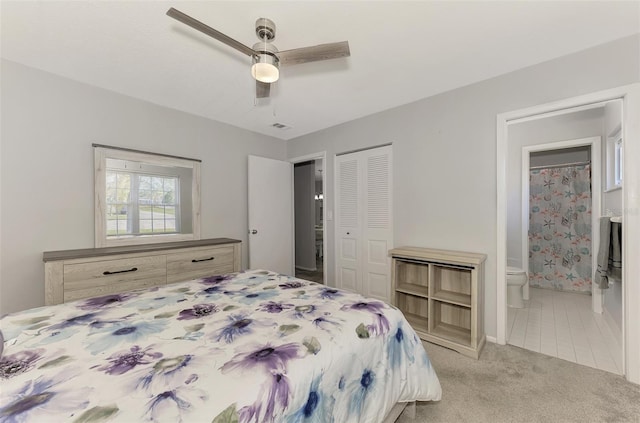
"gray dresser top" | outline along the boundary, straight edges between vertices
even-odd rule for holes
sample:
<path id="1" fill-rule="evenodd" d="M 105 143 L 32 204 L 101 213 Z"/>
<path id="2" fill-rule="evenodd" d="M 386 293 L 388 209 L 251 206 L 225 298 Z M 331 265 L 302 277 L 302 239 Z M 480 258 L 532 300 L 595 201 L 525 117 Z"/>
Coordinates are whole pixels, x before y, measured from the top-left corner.
<path id="1" fill-rule="evenodd" d="M 240 243 L 240 240 L 224 238 L 209 239 L 148 244 L 125 246 L 68 250 L 43 252 L 43 262 L 75 259 L 79 258 L 96 257 L 122 254 L 150 252 L 174 249 L 207 246 L 213 246 L 223 244 Z"/>

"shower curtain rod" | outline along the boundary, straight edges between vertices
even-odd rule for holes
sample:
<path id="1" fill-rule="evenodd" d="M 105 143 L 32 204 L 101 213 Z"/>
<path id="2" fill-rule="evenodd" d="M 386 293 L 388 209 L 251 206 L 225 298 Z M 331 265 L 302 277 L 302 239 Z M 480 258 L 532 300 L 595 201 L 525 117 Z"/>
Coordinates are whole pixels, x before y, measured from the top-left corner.
<path id="1" fill-rule="evenodd" d="M 589 161 L 576 162 L 552 165 L 532 166 L 530 166 L 530 170 L 544 169 L 551 168 L 567 167 L 572 166 L 586 165 L 591 163 L 590 159 Z"/>

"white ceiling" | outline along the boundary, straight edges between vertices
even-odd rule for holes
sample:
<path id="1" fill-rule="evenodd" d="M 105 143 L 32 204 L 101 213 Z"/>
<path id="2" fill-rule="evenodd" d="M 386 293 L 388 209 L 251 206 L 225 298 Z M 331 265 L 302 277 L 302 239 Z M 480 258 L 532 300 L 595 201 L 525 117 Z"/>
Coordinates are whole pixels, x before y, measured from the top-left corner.
<path id="1" fill-rule="evenodd" d="M 572 1 L 497 2 L 371 1 L 232 1 L 1 1 L 1 57 L 103 88 L 282 139 L 289 139 L 541 62 L 640 32 L 640 1 Z M 254 22 L 259 17 L 271 18 L 278 25 L 274 44 L 283 50 L 348 39 L 352 56 L 348 58 L 281 68 L 281 79 L 272 89 L 272 99 L 256 101 L 248 57 L 164 15 L 172 6 L 249 46 L 255 43 Z M 275 121 L 292 127 L 284 131 L 271 127 Z"/>

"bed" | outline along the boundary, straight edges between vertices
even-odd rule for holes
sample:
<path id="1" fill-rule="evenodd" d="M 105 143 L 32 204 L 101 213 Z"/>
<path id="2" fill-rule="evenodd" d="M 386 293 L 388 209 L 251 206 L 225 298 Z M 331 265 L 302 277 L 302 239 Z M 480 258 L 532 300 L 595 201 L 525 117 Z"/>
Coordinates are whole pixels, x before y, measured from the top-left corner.
<path id="1" fill-rule="evenodd" d="M 4 315 L 0 322 L 5 341 L 0 366 L 1 389 L 0 418 L 2 422 L 41 421 L 113 422 L 163 421 L 172 422 L 381 422 L 399 402 L 440 400 L 441 386 L 421 342 L 398 310 L 382 302 L 315 283 L 263 270 L 255 270 L 202 278 L 163 286 L 91 298 Z"/>

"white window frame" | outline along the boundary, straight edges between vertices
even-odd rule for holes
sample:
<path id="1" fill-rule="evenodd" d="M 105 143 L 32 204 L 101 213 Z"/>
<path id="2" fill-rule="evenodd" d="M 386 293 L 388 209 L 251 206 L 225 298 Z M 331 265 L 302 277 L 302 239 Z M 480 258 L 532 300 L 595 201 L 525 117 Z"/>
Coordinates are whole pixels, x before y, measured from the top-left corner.
<path id="1" fill-rule="evenodd" d="M 606 188 L 605 192 L 616 190 L 622 188 L 622 182 L 624 154 L 623 145 L 622 132 L 620 128 L 619 128 L 613 132 L 612 135 L 607 137 L 606 146 L 606 167 L 605 171 L 606 179 Z"/>
<path id="2" fill-rule="evenodd" d="M 196 240 L 200 239 L 200 207 L 201 203 L 200 192 L 200 161 L 196 160 L 127 149 L 94 144 L 94 194 L 95 234 L 95 244 L 96 248 L 130 245 Z M 192 233 L 160 234 L 148 234 L 114 238 L 107 236 L 106 196 L 106 158 L 140 162 L 153 165 L 189 168 L 192 170 L 192 196 L 191 200 L 192 206 Z M 182 197 L 181 201 L 190 201 Z"/>

